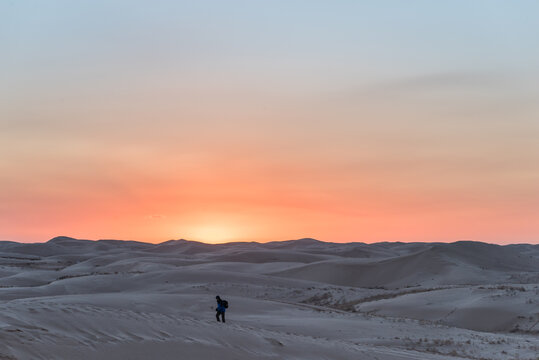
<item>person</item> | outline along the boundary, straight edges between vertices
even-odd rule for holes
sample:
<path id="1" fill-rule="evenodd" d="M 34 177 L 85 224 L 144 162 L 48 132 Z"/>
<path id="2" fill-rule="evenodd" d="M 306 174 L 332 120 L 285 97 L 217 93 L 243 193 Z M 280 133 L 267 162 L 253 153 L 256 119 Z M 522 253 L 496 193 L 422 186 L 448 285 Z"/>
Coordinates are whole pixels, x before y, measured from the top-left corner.
<path id="1" fill-rule="evenodd" d="M 226 310 L 225 301 L 223 300 L 218 296 L 216 296 L 217 304 L 216 313 L 216 317 L 218 322 L 220 321 L 219 317 L 220 315 L 223 323 L 225 322 L 225 312 Z"/>

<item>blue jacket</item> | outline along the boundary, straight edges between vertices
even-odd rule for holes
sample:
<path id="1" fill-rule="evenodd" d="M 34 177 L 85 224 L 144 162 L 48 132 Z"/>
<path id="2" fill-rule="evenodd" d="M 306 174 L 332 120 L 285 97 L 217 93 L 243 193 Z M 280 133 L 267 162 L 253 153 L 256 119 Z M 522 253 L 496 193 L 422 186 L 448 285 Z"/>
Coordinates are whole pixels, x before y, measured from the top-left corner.
<path id="1" fill-rule="evenodd" d="M 226 309 L 223 304 L 222 302 L 218 302 L 217 311 L 222 312 L 224 313 L 226 310 Z"/>

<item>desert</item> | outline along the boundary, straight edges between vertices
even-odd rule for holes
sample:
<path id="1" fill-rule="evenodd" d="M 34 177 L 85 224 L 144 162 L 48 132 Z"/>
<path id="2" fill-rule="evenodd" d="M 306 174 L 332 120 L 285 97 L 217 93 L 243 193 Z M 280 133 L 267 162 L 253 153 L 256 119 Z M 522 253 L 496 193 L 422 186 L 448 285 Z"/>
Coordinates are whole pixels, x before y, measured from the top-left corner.
<path id="1" fill-rule="evenodd" d="M 0 0 L 0 360 L 539 360 L 539 1 L 272 0 L 46 1 Z"/>
<path id="2" fill-rule="evenodd" d="M 539 246 L 526 244 L 498 245 L 467 241 L 448 243 L 331 243 L 308 239 L 262 243 L 250 242 L 212 244 L 183 240 L 172 240 L 157 244 L 115 240 L 82 240 L 65 237 L 57 237 L 45 243 L 0 242 L 0 330 L 1 336 L 0 359 L 379 359 L 539 359 Z M 226 324 L 215 320 L 215 295 L 228 300 Z"/>

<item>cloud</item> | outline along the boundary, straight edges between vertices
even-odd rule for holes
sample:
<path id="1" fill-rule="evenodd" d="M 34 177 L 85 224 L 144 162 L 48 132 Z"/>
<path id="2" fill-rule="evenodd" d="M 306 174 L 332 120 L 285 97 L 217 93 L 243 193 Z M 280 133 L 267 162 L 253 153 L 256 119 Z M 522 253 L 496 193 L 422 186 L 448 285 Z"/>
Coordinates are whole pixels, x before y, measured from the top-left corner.
<path id="1" fill-rule="evenodd" d="M 467 95 L 469 92 L 494 93 L 498 93 L 502 92 L 506 95 L 508 88 L 514 89 L 516 80 L 502 73 L 473 71 L 461 72 L 448 72 L 432 73 L 400 78 L 389 81 L 382 81 L 368 85 L 358 92 L 364 95 L 383 95 L 387 96 L 396 95 L 416 95 L 428 93 L 454 93 L 465 92 Z"/>

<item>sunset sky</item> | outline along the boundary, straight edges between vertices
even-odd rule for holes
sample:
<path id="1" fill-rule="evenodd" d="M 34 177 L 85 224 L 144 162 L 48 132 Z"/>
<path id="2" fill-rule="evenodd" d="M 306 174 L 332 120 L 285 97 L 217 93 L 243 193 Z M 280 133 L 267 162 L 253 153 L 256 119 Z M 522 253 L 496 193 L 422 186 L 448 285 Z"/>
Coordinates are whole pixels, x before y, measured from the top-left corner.
<path id="1" fill-rule="evenodd" d="M 286 240 L 310 236 L 325 241 L 455 241 L 465 239 L 498 243 L 539 242 L 539 1 L 318 1 L 314 0 L 242 1 L 119 1 L 101 0 L 0 1 L 0 239 L 40 243 L 60 234 L 87 239 L 113 238 L 157 242 L 182 238 L 212 242 Z"/>

